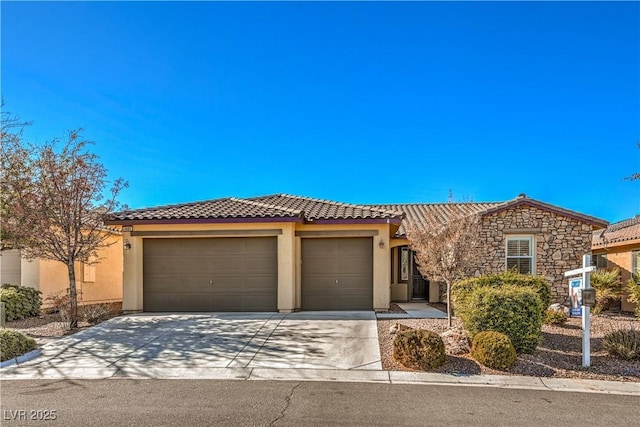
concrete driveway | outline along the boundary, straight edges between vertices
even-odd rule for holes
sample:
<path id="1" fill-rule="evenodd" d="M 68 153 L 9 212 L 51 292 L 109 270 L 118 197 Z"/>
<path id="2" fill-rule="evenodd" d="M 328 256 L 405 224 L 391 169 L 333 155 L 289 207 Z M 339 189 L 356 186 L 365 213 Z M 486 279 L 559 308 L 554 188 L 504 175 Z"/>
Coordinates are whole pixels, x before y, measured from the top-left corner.
<path id="1" fill-rule="evenodd" d="M 249 368 L 325 369 L 354 370 L 382 370 L 381 365 L 375 316 L 374 312 L 302 312 L 285 315 L 274 313 L 206 313 L 172 314 L 140 314 L 117 317 L 94 327 L 45 345 L 40 356 L 23 364 L 2 369 L 2 379 L 70 376 L 71 377 L 165 376 L 177 377 L 190 372 L 225 369 L 230 379 Z"/>

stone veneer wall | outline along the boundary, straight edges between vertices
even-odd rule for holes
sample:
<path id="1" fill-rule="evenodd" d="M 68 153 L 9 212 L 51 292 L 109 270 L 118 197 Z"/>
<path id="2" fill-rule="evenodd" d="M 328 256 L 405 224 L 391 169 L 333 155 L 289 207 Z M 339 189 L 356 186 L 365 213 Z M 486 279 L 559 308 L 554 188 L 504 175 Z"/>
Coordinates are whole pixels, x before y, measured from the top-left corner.
<path id="1" fill-rule="evenodd" d="M 506 236 L 511 235 L 533 235 L 535 250 L 534 257 L 536 275 L 544 275 L 551 286 L 553 302 L 568 304 L 568 283 L 563 272 L 582 267 L 582 255 L 591 252 L 592 226 L 576 219 L 563 216 L 531 206 L 520 206 L 484 216 L 481 237 L 483 242 L 481 266 L 476 274 L 484 274 L 501 272 L 506 269 Z"/>

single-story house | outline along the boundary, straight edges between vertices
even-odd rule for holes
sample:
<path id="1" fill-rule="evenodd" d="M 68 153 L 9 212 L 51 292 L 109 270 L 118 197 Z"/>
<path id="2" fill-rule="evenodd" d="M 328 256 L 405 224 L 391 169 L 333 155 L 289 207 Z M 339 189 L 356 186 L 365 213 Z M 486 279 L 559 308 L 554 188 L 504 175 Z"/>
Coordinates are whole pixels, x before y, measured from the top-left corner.
<path id="1" fill-rule="evenodd" d="M 427 209 L 446 211 L 451 204 L 356 205 L 283 194 L 247 198 L 223 198 L 214 200 L 123 211 L 111 215 L 106 224 L 121 227 L 124 245 L 123 310 L 128 311 L 271 311 L 290 312 L 298 310 L 388 310 L 392 301 L 404 301 L 418 298 L 439 299 L 439 291 L 418 273 L 404 231 L 412 222 L 420 223 L 421 212 Z M 479 273 L 502 271 L 509 265 L 517 265 L 521 271 L 544 275 L 553 286 L 554 300 L 564 303 L 568 294 L 563 272 L 580 267 L 582 254 L 590 252 L 593 231 L 607 226 L 606 221 L 521 196 L 513 200 L 500 203 L 468 203 L 465 208 L 482 215 L 485 261 Z M 507 252 L 507 246 L 518 248 L 516 253 Z"/>
<path id="2" fill-rule="evenodd" d="M 122 237 L 119 232 L 110 231 L 108 240 L 109 246 L 98 251 L 98 263 L 88 264 L 77 262 L 75 267 L 78 296 L 78 301 L 80 305 L 118 302 L 122 302 L 122 266 L 123 248 Z M 49 297 L 68 293 L 69 287 L 69 280 L 67 266 L 61 262 L 41 259 L 29 260 L 22 258 L 19 249 L 5 249 L 0 252 L 0 283 L 6 283 L 31 287 L 39 290 L 42 294 L 44 308 L 50 307 L 53 302 Z"/>
<path id="3" fill-rule="evenodd" d="M 625 285 L 632 276 L 640 275 L 640 215 L 636 215 L 635 217 L 619 222 L 612 224 L 603 230 L 598 230 L 593 233 L 592 250 L 595 264 L 600 268 L 619 269 L 622 281 Z M 628 300 L 628 294 L 625 294 L 622 299 L 622 304 L 621 309 L 624 311 L 634 311 L 636 305 Z"/>

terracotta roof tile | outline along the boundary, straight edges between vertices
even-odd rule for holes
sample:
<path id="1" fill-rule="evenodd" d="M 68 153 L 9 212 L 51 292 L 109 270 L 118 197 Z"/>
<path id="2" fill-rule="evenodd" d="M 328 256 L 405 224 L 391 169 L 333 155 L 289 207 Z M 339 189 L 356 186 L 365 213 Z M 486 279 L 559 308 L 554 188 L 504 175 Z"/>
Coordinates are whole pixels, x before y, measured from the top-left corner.
<path id="1" fill-rule="evenodd" d="M 119 224 L 125 222 L 211 220 L 230 220 L 239 219 L 272 220 L 277 219 L 303 221 L 378 220 L 391 220 L 399 222 L 403 216 L 402 212 L 393 211 L 364 206 L 282 194 L 256 197 L 246 199 L 234 198 L 226 198 L 183 204 L 169 205 L 118 212 L 112 215 L 107 223 L 112 224 Z"/>
<path id="2" fill-rule="evenodd" d="M 414 226 L 421 226 L 425 225 L 425 217 L 429 214 L 433 214 L 441 223 L 445 223 L 450 214 L 451 210 L 455 207 L 461 209 L 463 213 L 471 215 L 481 213 L 490 208 L 500 205 L 500 203 L 487 202 L 483 203 L 442 203 L 420 204 L 395 204 L 375 205 L 375 207 L 404 212 L 406 216 L 396 234 L 399 237 L 405 237 L 407 228 Z"/>
<path id="3" fill-rule="evenodd" d="M 636 239 L 640 245 L 640 215 L 636 215 L 635 217 L 612 224 L 604 230 L 598 230 L 593 233 L 592 246 L 595 248 L 605 248 L 609 245 L 617 245 L 632 244 Z"/>
<path id="4" fill-rule="evenodd" d="M 275 194 L 271 195 L 251 198 L 247 199 L 253 201 L 258 201 L 285 208 L 298 209 L 304 212 L 305 218 L 309 221 L 331 219 L 401 219 L 403 215 L 402 211 L 376 207 L 368 205 L 358 205 L 325 200 L 285 194 Z"/>
<path id="5" fill-rule="evenodd" d="M 109 223 L 116 223 L 124 221 L 167 220 L 189 220 L 204 219 L 259 218 L 292 218 L 299 217 L 301 212 L 290 209 L 277 207 L 235 198 L 223 198 L 212 200 L 182 204 L 169 205 L 118 212 L 111 216 Z"/>

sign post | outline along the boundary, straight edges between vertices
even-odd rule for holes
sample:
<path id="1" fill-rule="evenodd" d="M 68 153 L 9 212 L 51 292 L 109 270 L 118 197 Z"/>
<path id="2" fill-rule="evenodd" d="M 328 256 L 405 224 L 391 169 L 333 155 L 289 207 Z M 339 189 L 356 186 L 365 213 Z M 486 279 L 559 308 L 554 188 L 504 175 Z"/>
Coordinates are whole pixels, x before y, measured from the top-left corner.
<path id="1" fill-rule="evenodd" d="M 582 367 L 590 367 L 590 306 L 584 304 L 584 299 L 580 297 L 580 302 L 582 310 Z M 582 289 L 585 290 L 590 289 L 590 273 L 597 268 L 591 265 L 591 257 L 588 253 L 583 256 L 583 264 L 582 268 L 569 271 L 564 273 L 565 277 L 570 277 L 580 275 L 582 275 Z"/>

